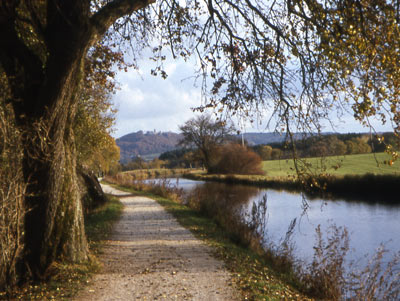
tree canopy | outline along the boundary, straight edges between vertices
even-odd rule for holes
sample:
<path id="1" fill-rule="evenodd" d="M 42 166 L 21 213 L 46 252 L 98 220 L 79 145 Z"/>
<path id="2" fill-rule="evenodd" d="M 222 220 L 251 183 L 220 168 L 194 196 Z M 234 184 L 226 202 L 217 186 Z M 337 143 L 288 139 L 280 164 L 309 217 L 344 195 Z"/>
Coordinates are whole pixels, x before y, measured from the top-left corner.
<path id="1" fill-rule="evenodd" d="M 321 120 L 328 119 L 333 109 L 340 115 L 344 110 L 353 111 L 354 117 L 367 126 L 371 126 L 370 119 L 376 116 L 382 123 L 391 122 L 395 133 L 399 131 L 398 99 L 399 95 L 399 40 L 399 1 L 342 1 L 287 0 L 277 1 L 229 1 L 187 1 L 182 5 L 173 1 L 168 8 L 176 10 L 167 15 L 161 2 L 157 12 L 162 16 L 161 25 L 166 25 L 166 33 L 159 33 L 165 43 L 154 50 L 161 53 L 163 45 L 169 46 L 174 56 L 178 54 L 186 58 L 189 54 L 196 54 L 198 58 L 199 75 L 206 75 L 203 79 L 204 104 L 200 109 L 211 107 L 224 111 L 249 115 L 255 110 L 268 109 L 273 112 L 277 122 L 277 129 L 290 132 L 319 130 Z M 156 57 L 162 62 L 164 56 L 160 54 Z"/>
<path id="2" fill-rule="evenodd" d="M 10 57 L 16 57 L 20 60 L 32 60 L 26 71 L 25 82 L 42 73 L 34 68 L 49 62 L 48 42 L 57 31 L 53 23 L 56 13 L 67 17 L 71 11 L 80 9 L 80 13 L 70 17 L 88 38 L 88 46 L 101 39 L 107 47 L 131 52 L 134 66 L 141 50 L 149 48 L 153 50 L 153 58 L 159 65 L 151 72 L 166 77 L 163 65 L 168 51 L 174 57 L 197 56 L 197 74 L 202 77 L 204 103 L 199 109 L 214 107 L 220 111 L 250 115 L 252 111 L 268 108 L 277 120 L 277 129 L 288 131 L 319 130 L 321 119 L 328 118 L 333 107 L 336 111 L 352 110 L 355 118 L 366 125 L 371 125 L 370 118 L 374 116 L 380 119 L 382 123 L 391 122 L 395 132 L 399 132 L 399 61 L 398 57 L 399 43 L 399 7 L 398 0 L 332 0 L 230 1 L 202 1 L 198 0 L 178 1 L 159 1 L 151 5 L 152 1 L 131 1 L 127 0 L 109 1 L 73 1 L 66 5 L 57 5 L 57 1 L 5 1 L 2 6 L 5 17 L 3 22 L 19 25 L 13 29 L 3 26 L 4 37 L 9 36 L 8 42 L 4 44 L 2 69 L 9 74 L 18 74 Z M 24 50 L 11 54 L 19 41 L 26 46 Z M 18 76 L 8 84 L 12 87 L 25 81 Z M 11 38 L 17 33 L 22 39 Z"/>

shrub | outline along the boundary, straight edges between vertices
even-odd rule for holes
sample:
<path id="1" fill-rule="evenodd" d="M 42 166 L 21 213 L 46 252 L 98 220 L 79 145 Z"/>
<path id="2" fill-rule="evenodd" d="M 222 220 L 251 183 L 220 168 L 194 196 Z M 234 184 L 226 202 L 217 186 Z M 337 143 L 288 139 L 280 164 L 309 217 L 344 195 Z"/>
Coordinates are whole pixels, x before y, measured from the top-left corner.
<path id="1" fill-rule="evenodd" d="M 262 161 L 259 155 L 245 147 L 238 144 L 232 144 L 221 146 L 216 152 L 218 153 L 219 159 L 216 164 L 211 167 L 209 171 L 212 173 L 229 174 L 237 174 L 248 175 L 263 174 L 262 167 Z"/>
<path id="2" fill-rule="evenodd" d="M 314 250 L 314 255 L 313 260 L 303 276 L 303 282 L 306 286 L 309 294 L 318 298 L 330 300 L 340 300 L 345 284 L 345 270 L 344 266 L 345 257 L 349 249 L 349 239 L 347 229 L 333 225 L 332 224 L 328 230 L 328 236 L 325 240 L 319 224 L 319 226 L 316 228 L 317 240 Z"/>
<path id="3" fill-rule="evenodd" d="M 242 221 L 242 217 L 236 207 L 246 203 L 248 199 L 255 196 L 258 193 L 250 187 L 246 186 L 224 184 L 222 185 L 215 185 L 215 183 L 204 183 L 204 187 L 196 187 L 189 193 L 185 195 L 184 201 L 189 207 L 202 213 L 203 215 L 211 217 L 216 223 L 224 229 L 231 240 L 237 244 L 247 247 L 250 246 L 254 249 L 260 250 L 260 238 L 257 232 L 252 231 L 253 224 L 248 224 Z M 225 188 L 229 186 L 229 190 Z"/>
<path id="4" fill-rule="evenodd" d="M 107 176 L 104 178 L 107 182 L 118 185 L 126 187 L 138 191 L 147 192 L 176 201 L 182 196 L 183 190 L 177 187 L 178 185 L 172 184 L 170 180 L 165 178 L 163 179 L 155 179 L 151 181 L 138 180 L 126 173 L 120 173 L 114 176 Z"/>
<path id="5" fill-rule="evenodd" d="M 271 159 L 272 147 L 268 145 L 258 145 L 253 148 L 262 159 L 263 161 Z"/>

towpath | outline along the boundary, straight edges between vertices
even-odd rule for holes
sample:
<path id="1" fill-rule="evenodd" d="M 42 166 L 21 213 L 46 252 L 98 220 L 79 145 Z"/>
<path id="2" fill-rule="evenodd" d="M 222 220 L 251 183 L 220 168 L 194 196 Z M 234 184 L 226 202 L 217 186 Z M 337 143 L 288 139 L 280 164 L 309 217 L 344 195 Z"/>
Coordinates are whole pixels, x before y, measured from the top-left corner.
<path id="1" fill-rule="evenodd" d="M 222 262 L 212 257 L 210 248 L 192 235 L 190 231 L 184 228 L 154 200 L 144 197 L 133 196 L 103 184 L 103 191 L 119 196 L 124 205 L 124 209 L 121 219 L 117 222 L 110 238 L 106 243 L 100 258 L 103 264 L 102 271 L 91 279 L 90 284 L 79 294 L 75 300 L 240 300 L 239 294 L 232 285 L 231 276 L 224 266 Z"/>

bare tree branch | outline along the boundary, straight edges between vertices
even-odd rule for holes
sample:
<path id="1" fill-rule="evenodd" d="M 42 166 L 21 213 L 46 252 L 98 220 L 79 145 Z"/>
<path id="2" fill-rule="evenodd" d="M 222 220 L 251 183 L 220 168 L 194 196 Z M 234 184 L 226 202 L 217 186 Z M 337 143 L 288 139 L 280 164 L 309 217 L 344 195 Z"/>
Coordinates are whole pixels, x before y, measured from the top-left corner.
<path id="1" fill-rule="evenodd" d="M 96 13 L 91 17 L 91 24 L 93 25 L 94 33 L 93 39 L 98 40 L 102 38 L 109 28 L 115 21 L 123 16 L 132 14 L 134 12 L 144 8 L 153 3 L 157 0 L 114 0 L 103 7 Z"/>

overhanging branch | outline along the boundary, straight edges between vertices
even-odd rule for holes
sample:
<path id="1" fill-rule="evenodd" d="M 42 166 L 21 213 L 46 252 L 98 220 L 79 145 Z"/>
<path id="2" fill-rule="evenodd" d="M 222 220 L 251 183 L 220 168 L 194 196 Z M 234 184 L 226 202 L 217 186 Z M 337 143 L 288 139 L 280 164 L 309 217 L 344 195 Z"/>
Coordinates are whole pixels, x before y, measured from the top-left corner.
<path id="1" fill-rule="evenodd" d="M 91 23 L 93 27 L 93 37 L 95 41 L 101 39 L 111 25 L 119 18 L 128 15 L 132 14 L 134 12 L 144 8 L 151 4 L 156 2 L 156 0 L 116 0 L 109 3 L 103 7 L 96 13 L 91 17 Z"/>

